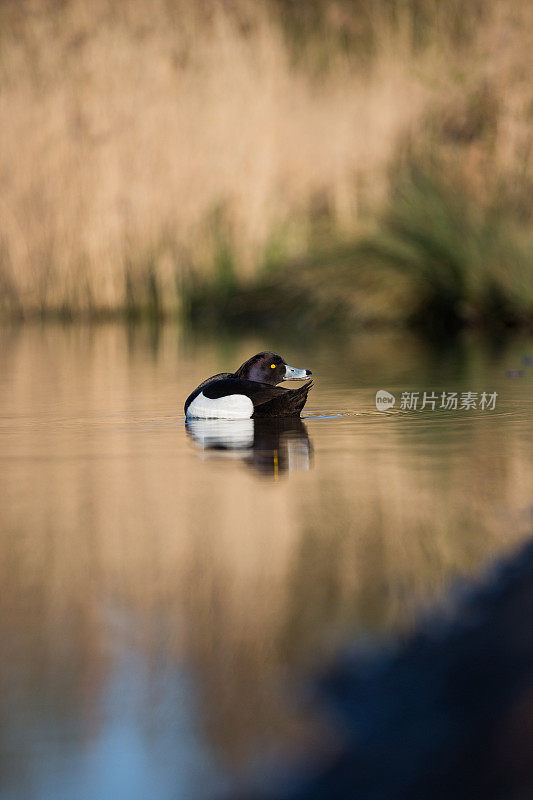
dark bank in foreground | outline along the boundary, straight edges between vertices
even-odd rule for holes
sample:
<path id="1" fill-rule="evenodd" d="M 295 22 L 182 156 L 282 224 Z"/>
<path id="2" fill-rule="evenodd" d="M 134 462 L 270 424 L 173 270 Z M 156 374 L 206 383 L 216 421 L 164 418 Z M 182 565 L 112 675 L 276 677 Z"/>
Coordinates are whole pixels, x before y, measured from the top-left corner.
<path id="1" fill-rule="evenodd" d="M 476 587 L 453 593 L 445 614 L 444 610 L 424 621 L 405 643 L 385 649 L 357 647 L 342 654 L 318 683 L 319 702 L 341 742 L 333 756 L 309 758 L 307 765 L 287 770 L 287 765 L 257 775 L 255 788 L 232 794 L 232 800 L 401 800 L 415 798 L 524 800 L 533 796 L 533 559 L 533 545 L 531 541 L 512 558 L 498 563 Z M 284 775 L 276 782 L 271 775 Z"/>

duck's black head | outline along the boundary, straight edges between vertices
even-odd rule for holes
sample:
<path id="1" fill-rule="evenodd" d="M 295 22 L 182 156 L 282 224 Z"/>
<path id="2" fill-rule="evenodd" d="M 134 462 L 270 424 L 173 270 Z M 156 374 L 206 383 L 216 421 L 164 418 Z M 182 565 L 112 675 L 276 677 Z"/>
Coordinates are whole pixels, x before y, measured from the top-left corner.
<path id="1" fill-rule="evenodd" d="M 311 375 L 311 371 L 303 369 L 299 369 L 289 366 L 280 355 L 271 352 L 263 352 L 257 354 L 245 362 L 235 373 L 236 378 L 251 380 L 275 385 L 285 380 L 301 380 L 306 378 Z"/>

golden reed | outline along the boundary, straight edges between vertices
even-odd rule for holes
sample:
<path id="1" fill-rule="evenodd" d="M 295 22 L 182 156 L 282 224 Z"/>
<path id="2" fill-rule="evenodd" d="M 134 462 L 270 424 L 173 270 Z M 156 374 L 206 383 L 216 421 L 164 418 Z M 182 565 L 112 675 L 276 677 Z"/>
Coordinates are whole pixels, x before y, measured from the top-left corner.
<path id="1" fill-rule="evenodd" d="M 359 15 L 372 30 L 372 46 L 367 53 L 331 48 L 321 69 L 310 58 L 296 56 L 273 4 L 241 0 L 224 3 L 213 0 L 91 1 L 6 0 L 0 10 L 1 43 L 0 84 L 2 119 L 0 134 L 0 314 L 25 316 L 61 310 L 74 314 L 119 312 L 155 299 L 158 311 L 172 313 L 180 308 L 179 282 L 187 273 L 211 271 L 223 238 L 240 277 L 254 275 L 273 241 L 281 241 L 288 257 L 305 251 L 319 210 L 324 208 L 335 231 L 356 233 L 363 218 L 387 198 L 390 170 L 402 142 L 428 143 L 434 135 L 444 156 L 461 163 L 481 195 L 489 172 L 529 168 L 531 89 L 527 35 L 533 15 L 530 5 L 520 0 L 512 4 L 494 0 L 476 4 L 475 28 L 465 46 L 452 40 L 452 15 L 435 14 L 434 29 L 421 46 L 414 43 L 414 9 L 425 3 L 401 3 L 393 20 L 375 3 L 326 3 L 325 26 L 358 25 Z M 489 134 L 475 132 L 476 116 L 494 118 Z M 450 0 L 446 9 L 469 13 Z"/>

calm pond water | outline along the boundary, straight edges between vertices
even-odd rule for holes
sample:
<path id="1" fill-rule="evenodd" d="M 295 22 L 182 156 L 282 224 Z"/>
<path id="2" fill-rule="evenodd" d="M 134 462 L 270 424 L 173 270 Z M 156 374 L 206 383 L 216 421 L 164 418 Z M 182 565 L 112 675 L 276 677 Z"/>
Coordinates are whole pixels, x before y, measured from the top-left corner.
<path id="1" fill-rule="evenodd" d="M 472 574 L 493 557 L 512 548 L 530 532 L 533 515 L 532 339 L 495 346 L 468 341 L 440 351 L 405 335 L 360 335 L 348 341 L 258 339 L 195 341 L 171 326 L 156 330 L 113 326 L 48 326 L 9 327 L 0 331 L 0 467 L 1 693 L 0 762 L 2 800 L 186 799 L 212 797 L 242 765 L 277 743 L 290 748 L 313 738 L 313 726 L 303 711 L 300 678 L 308 676 L 344 642 L 374 633 L 385 637 L 409 630 L 420 611 L 438 598 L 457 576 Z M 184 424 L 183 399 L 206 376 L 230 369 L 265 347 L 279 351 L 291 365 L 312 369 L 315 383 L 300 423 L 217 422 Z M 436 409 L 401 410 L 403 392 L 437 393 Z M 440 409 L 442 392 L 477 393 L 477 408 Z M 375 395 L 381 388 L 396 396 L 396 406 L 386 412 L 376 410 Z M 497 393 L 494 408 L 479 408 L 482 392 Z"/>

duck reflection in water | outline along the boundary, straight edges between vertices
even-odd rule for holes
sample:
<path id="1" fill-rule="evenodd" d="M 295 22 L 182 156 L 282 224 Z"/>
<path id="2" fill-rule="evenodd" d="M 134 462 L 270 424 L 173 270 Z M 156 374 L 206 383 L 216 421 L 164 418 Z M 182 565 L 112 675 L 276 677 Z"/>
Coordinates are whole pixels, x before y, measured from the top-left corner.
<path id="1" fill-rule="evenodd" d="M 191 419 L 186 422 L 186 430 L 204 456 L 216 456 L 230 458 L 239 458 L 262 474 L 277 477 L 281 474 L 293 471 L 304 471 L 310 469 L 311 463 L 312 449 L 307 429 L 300 417 L 280 417 L 231 420 L 217 419 Z"/>

